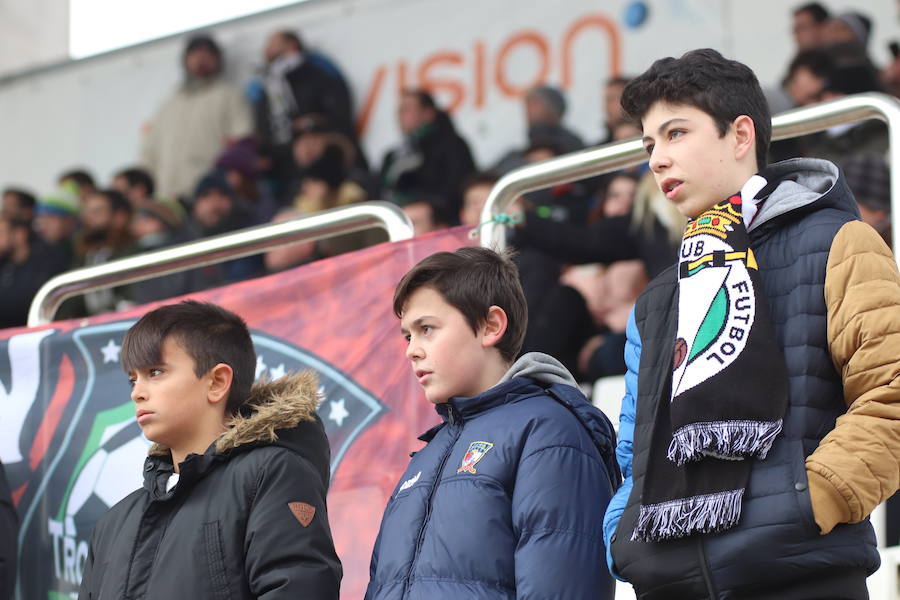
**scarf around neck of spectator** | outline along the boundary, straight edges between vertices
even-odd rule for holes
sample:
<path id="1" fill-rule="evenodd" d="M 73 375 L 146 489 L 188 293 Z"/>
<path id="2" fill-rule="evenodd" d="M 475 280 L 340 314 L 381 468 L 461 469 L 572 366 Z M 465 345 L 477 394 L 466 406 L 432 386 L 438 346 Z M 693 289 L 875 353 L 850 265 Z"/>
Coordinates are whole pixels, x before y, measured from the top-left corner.
<path id="1" fill-rule="evenodd" d="M 725 530 L 739 523 L 742 498 L 754 459 L 764 459 L 781 427 L 788 400 L 788 379 L 782 351 L 778 344 L 743 215 L 742 195 L 734 195 L 688 223 L 681 244 L 678 275 L 678 310 L 672 369 L 666 376 L 653 425 L 647 469 L 638 519 L 632 540 L 657 541 Z M 766 182 L 760 177 L 762 184 L 746 185 L 748 222 L 757 209 L 753 197 Z"/>

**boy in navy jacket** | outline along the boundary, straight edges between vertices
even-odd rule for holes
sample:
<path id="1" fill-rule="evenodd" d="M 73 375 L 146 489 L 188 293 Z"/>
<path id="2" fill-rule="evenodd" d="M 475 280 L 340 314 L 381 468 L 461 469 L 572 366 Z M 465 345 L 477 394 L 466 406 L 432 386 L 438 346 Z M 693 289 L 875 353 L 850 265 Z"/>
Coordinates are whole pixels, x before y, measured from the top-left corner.
<path id="1" fill-rule="evenodd" d="M 484 248 L 464 248 L 452 253 L 440 252 L 421 261 L 401 280 L 395 292 L 394 310 L 400 320 L 412 369 L 443 421 L 420 437 L 427 445 L 415 454 L 388 503 L 373 554 L 367 599 L 613 598 L 613 582 L 603 565 L 602 514 L 620 477 L 613 455 L 615 441 L 612 426 L 602 413 L 587 402 L 564 367 L 550 356 L 532 352 L 516 360 L 527 324 L 526 308 L 515 265 L 506 257 Z"/>

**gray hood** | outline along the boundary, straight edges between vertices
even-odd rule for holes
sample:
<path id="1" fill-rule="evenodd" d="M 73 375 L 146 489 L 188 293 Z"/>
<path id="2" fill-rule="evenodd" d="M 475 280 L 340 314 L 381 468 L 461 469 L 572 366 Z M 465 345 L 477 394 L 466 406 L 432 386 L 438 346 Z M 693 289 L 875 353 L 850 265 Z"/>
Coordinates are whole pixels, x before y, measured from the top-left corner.
<path id="1" fill-rule="evenodd" d="M 577 383 L 568 370 L 556 359 L 548 355 L 537 352 L 531 352 L 523 355 L 514 363 L 498 383 L 501 384 L 516 377 L 527 377 L 538 382 L 550 384 L 560 383 L 577 388 Z"/>
<path id="2" fill-rule="evenodd" d="M 814 204 L 820 203 L 819 209 L 826 206 L 846 211 L 858 216 L 858 210 L 837 166 L 826 160 L 807 158 L 796 158 L 772 164 L 759 174 L 769 182 L 757 196 L 766 198 L 749 229 L 751 231 L 780 216 L 798 210 L 803 210 Z"/>

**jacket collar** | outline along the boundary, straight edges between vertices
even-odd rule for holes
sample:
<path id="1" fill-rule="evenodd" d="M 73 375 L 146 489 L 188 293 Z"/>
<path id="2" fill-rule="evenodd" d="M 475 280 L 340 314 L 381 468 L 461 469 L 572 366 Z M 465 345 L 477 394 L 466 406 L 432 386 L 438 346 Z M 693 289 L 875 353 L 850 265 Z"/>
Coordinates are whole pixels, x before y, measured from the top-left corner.
<path id="1" fill-rule="evenodd" d="M 318 379 L 312 371 L 304 371 L 297 374 L 289 375 L 273 381 L 262 381 L 255 384 L 245 405 L 226 425 L 226 429 L 209 447 L 202 455 L 190 454 L 180 466 L 181 478 L 187 480 L 202 477 L 219 463 L 225 460 L 234 452 L 248 449 L 256 445 L 276 443 L 280 433 L 287 433 L 302 423 L 315 420 L 315 411 L 318 405 Z M 158 489 L 160 479 L 164 491 L 166 482 L 173 469 L 170 449 L 161 444 L 152 444 L 145 465 L 145 489 Z"/>
<path id="2" fill-rule="evenodd" d="M 418 439 L 429 442 L 439 430 L 446 425 L 453 425 L 473 418 L 493 408 L 518 400 L 523 396 L 541 392 L 543 388 L 528 377 L 516 377 L 510 380 L 498 384 L 481 394 L 470 397 L 453 397 L 445 403 L 439 404 L 435 407 L 443 422 L 423 433 Z"/>

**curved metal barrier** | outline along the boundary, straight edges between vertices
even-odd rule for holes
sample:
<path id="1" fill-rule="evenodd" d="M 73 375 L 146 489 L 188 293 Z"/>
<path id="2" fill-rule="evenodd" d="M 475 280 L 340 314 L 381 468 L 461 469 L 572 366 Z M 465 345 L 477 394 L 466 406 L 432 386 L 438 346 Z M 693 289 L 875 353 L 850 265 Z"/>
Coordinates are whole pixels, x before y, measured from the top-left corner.
<path id="1" fill-rule="evenodd" d="M 50 322 L 63 301 L 79 294 L 130 283 L 255 254 L 292 243 L 317 240 L 377 227 L 385 230 L 391 242 L 413 238 L 413 225 L 401 209 L 392 203 L 380 201 L 369 202 L 327 210 L 279 223 L 267 224 L 112 261 L 108 263 L 69 271 L 52 278 L 39 289 L 30 306 L 27 323 L 30 327 Z"/>
<path id="2" fill-rule="evenodd" d="M 647 159 L 640 140 L 632 139 L 562 156 L 514 170 L 502 177 L 493 188 L 485 204 L 480 221 L 485 224 L 480 229 L 481 245 L 498 249 L 505 247 L 505 227 L 493 221 L 494 216 L 505 211 L 509 203 L 522 194 L 560 184 L 598 175 L 643 162 Z M 792 138 L 821 131 L 836 125 L 869 119 L 879 119 L 887 123 L 889 131 L 890 171 L 894 174 L 900 173 L 900 100 L 882 93 L 866 93 L 841 98 L 815 105 L 796 109 L 777 115 L 773 118 L 773 140 Z M 900 210 L 900 176 L 891 177 L 892 214 L 897 215 Z M 900 218 L 894 218 L 892 224 L 893 240 L 900 240 Z"/>

